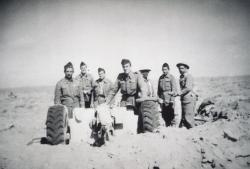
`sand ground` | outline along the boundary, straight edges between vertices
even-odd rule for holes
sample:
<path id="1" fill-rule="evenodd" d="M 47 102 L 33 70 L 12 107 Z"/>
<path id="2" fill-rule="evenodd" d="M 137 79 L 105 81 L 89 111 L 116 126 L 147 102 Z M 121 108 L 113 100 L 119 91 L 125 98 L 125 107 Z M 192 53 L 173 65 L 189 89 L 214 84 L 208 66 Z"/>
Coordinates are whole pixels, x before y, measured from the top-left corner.
<path id="1" fill-rule="evenodd" d="M 20 88 L 12 90 L 18 98 L 10 98 L 8 95 L 11 90 L 1 90 L 0 95 L 0 169 L 66 169 L 70 168 L 75 169 L 81 168 L 102 169 L 120 168 L 129 169 L 133 168 L 144 169 L 151 169 L 156 168 L 166 169 L 225 168 L 229 168 L 233 169 L 242 168 L 250 168 L 250 80 L 250 76 L 244 77 L 204 78 L 196 79 L 197 89 L 200 96 L 197 107 L 204 98 L 211 97 L 216 98 L 216 105 L 228 113 L 229 118 L 206 123 L 198 126 L 190 130 L 172 127 L 168 128 L 162 127 L 159 133 L 147 133 L 134 135 L 127 133 L 113 137 L 109 143 L 101 147 L 92 147 L 86 142 L 79 144 L 62 145 L 52 146 L 40 143 L 41 138 L 46 136 L 46 129 L 45 122 L 48 107 L 52 105 L 53 101 L 53 87 Z"/>

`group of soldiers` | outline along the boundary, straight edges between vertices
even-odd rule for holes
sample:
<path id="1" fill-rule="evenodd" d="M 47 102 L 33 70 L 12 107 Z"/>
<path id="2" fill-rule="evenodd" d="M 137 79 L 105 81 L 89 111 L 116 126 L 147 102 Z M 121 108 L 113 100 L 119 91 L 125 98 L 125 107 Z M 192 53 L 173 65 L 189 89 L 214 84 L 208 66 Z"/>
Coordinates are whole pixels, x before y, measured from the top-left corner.
<path id="1" fill-rule="evenodd" d="M 151 70 L 149 69 L 144 69 L 134 73 L 131 68 L 131 62 L 127 59 L 122 59 L 121 64 L 124 72 L 119 74 L 114 84 L 105 76 L 106 72 L 103 68 L 98 68 L 99 79 L 94 80 L 92 75 L 88 73 L 87 65 L 83 62 L 80 63 L 80 67 L 81 73 L 73 79 L 74 68 L 71 62 L 67 63 L 64 68 L 65 77 L 56 84 L 54 103 L 57 104 L 62 104 L 68 107 L 69 113 L 69 118 L 71 118 L 73 108 L 78 107 L 86 107 L 84 108 L 96 107 L 101 104 L 106 104 L 110 106 L 114 105 L 115 95 L 120 91 L 122 95 L 121 98 L 120 106 L 132 106 L 136 107 L 136 99 L 139 98 L 156 97 L 161 107 L 162 116 L 165 121 L 166 126 L 172 126 L 175 122 L 175 97 L 180 96 L 182 111 L 182 116 L 180 124 L 175 124 L 181 127 L 184 126 L 188 129 L 194 127 L 194 121 L 195 105 L 197 97 L 193 90 L 194 86 L 194 82 L 192 76 L 188 73 L 189 67 L 186 63 L 179 63 L 176 65 L 180 73 L 179 85 L 180 83 L 180 91 L 178 91 L 176 81 L 174 76 L 170 74 L 170 68 L 167 62 L 162 65 L 162 74 L 159 78 L 157 92 L 155 92 L 152 81 L 148 79 L 148 75 Z"/>

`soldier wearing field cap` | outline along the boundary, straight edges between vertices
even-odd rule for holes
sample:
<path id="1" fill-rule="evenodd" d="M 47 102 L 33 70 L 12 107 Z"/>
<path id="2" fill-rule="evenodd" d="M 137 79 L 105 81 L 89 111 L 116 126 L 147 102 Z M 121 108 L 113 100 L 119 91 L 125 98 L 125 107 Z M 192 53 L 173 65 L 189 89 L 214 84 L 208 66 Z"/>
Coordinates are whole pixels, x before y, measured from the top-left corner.
<path id="1" fill-rule="evenodd" d="M 148 97 L 155 97 L 156 95 L 154 90 L 153 83 L 148 77 L 148 75 L 151 70 L 149 69 L 141 69 L 140 72 L 142 75 L 145 83 L 147 87 L 147 93 L 146 93 Z"/>
<path id="2" fill-rule="evenodd" d="M 194 81 L 192 76 L 188 73 L 189 67 L 187 64 L 183 63 L 178 63 L 176 66 L 178 67 L 180 74 L 180 80 L 179 80 L 181 92 L 177 95 L 180 95 L 181 99 L 182 112 L 182 116 L 181 120 L 180 127 L 184 126 L 189 129 L 190 128 L 194 127 L 194 123 L 195 107 L 197 97 L 193 90 L 194 86 Z"/>
<path id="3" fill-rule="evenodd" d="M 147 89 L 141 74 L 136 72 L 132 72 L 131 68 L 131 64 L 130 60 L 126 59 L 122 59 L 121 63 L 124 72 L 119 74 L 116 80 L 113 88 L 109 94 L 108 98 L 107 99 L 107 104 L 110 104 L 119 90 L 120 88 L 122 94 L 121 105 L 122 107 L 131 106 L 135 107 L 137 105 L 136 104 L 135 100 L 139 97 L 138 95 L 139 91 L 141 95 L 140 97 L 146 97 L 146 93 Z"/>
<path id="4" fill-rule="evenodd" d="M 80 68 L 81 72 L 75 79 L 78 81 L 81 88 L 82 93 L 83 93 L 85 104 L 85 108 L 90 108 L 92 106 L 93 100 L 93 94 L 94 80 L 92 75 L 87 72 L 87 65 L 83 62 L 80 63 Z"/>
<path id="5" fill-rule="evenodd" d="M 72 112 L 73 108 L 78 107 L 84 107 L 84 99 L 82 93 L 80 92 L 80 88 L 76 80 L 74 80 L 72 76 L 73 76 L 74 70 L 73 66 L 71 62 L 68 62 L 64 67 L 64 69 L 65 77 L 58 82 L 57 82 L 55 90 L 54 104 L 62 104 L 66 106 L 68 108 L 69 112 L 69 118 L 72 118 Z"/>
<path id="6" fill-rule="evenodd" d="M 162 116 L 164 120 L 167 127 L 175 124 L 175 114 L 174 110 L 175 102 L 175 96 L 177 93 L 177 88 L 176 81 L 174 77 L 174 76 L 169 73 L 169 68 L 170 70 L 168 63 L 164 63 L 162 66 L 162 70 L 163 74 L 160 77 L 158 83 L 158 91 L 157 93 L 160 100 L 162 111 Z"/>
<path id="7" fill-rule="evenodd" d="M 112 82 L 108 79 L 105 77 L 105 73 L 106 74 L 104 69 L 102 68 L 98 68 L 98 71 L 99 79 L 96 80 L 94 86 L 94 105 L 96 106 L 106 102 L 107 97 L 113 86 Z"/>

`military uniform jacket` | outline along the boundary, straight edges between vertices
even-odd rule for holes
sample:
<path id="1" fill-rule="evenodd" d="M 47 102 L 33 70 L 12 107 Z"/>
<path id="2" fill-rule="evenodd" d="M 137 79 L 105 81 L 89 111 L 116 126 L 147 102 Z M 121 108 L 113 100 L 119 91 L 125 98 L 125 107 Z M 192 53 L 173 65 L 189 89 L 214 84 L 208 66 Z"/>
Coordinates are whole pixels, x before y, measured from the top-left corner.
<path id="1" fill-rule="evenodd" d="M 85 75 L 79 74 L 75 79 L 79 82 L 79 86 L 80 86 L 82 92 L 85 91 L 85 93 L 88 93 L 86 94 L 90 96 L 88 96 L 84 95 L 85 102 L 86 101 L 90 101 L 89 99 L 91 98 L 91 94 L 94 86 L 94 80 L 91 74 L 87 73 Z"/>
<path id="2" fill-rule="evenodd" d="M 194 83 L 193 77 L 189 74 L 185 74 L 180 76 L 180 80 L 179 83 L 180 81 L 181 97 L 181 101 L 184 103 L 191 103 L 189 102 L 194 101 L 196 100 L 196 96 L 194 92 L 193 93 Z"/>
<path id="3" fill-rule="evenodd" d="M 94 101 L 100 103 L 98 104 L 103 103 L 105 102 L 107 97 L 108 97 L 108 95 L 112 89 L 113 88 L 113 84 L 112 83 L 109 79 L 105 78 L 103 80 L 99 79 L 96 80 L 94 86 Z"/>
<path id="4" fill-rule="evenodd" d="M 171 92 L 177 93 L 177 87 L 176 82 L 174 76 L 170 74 L 166 75 L 165 76 L 164 74 L 160 76 L 158 83 L 158 89 L 157 93 L 159 98 L 163 99 L 165 103 L 167 103 L 174 102 L 175 98 L 175 97 L 172 96 L 168 93 Z"/>
<path id="5" fill-rule="evenodd" d="M 135 105 L 135 100 L 138 96 L 138 92 L 142 93 L 141 94 L 141 97 L 146 97 L 146 90 L 147 92 L 146 86 L 141 75 L 142 74 L 140 74 L 136 72 L 131 72 L 127 74 L 123 73 L 120 73 L 117 78 L 114 85 L 113 89 L 111 90 L 109 95 L 107 99 L 107 103 L 111 103 L 110 102 L 114 97 L 119 90 L 119 89 L 121 90 L 122 98 L 122 102 L 127 102 L 126 103 L 126 105 Z M 125 105 L 122 103 L 121 103 L 123 107 Z"/>
<path id="6" fill-rule="evenodd" d="M 147 91 L 146 93 L 148 97 L 155 97 L 156 95 L 154 90 L 153 83 L 152 81 L 148 79 L 144 79 L 145 85 L 146 83 Z"/>
<path id="7" fill-rule="evenodd" d="M 63 78 L 56 84 L 54 102 L 56 104 L 62 104 L 67 106 L 68 107 L 73 107 L 71 108 L 78 107 L 82 107 L 84 104 L 84 99 L 82 93 L 80 92 L 80 88 L 78 82 L 72 79 L 73 80 L 69 80 L 65 78 Z"/>

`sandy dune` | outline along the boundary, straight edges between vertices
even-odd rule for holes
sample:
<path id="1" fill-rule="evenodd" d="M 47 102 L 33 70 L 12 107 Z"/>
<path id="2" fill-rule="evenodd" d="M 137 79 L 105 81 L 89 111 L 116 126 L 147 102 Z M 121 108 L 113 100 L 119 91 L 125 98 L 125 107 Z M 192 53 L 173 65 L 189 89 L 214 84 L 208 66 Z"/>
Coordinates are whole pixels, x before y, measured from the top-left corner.
<path id="1" fill-rule="evenodd" d="M 42 137 L 45 137 L 45 124 L 47 109 L 53 102 L 53 87 L 27 88 L 11 89 L 18 98 L 10 98 L 8 95 L 10 90 L 1 90 L 0 97 L 0 168 L 13 169 L 66 169 L 70 168 L 74 169 L 91 168 L 100 169 L 121 168 L 132 169 L 130 168 L 147 169 L 166 169 L 225 168 L 250 168 L 250 76 L 243 77 L 207 78 L 197 79 L 197 90 L 200 96 L 197 107 L 203 99 L 210 97 L 216 101 L 215 105 L 222 111 L 227 112 L 229 119 L 220 119 L 200 125 L 190 130 L 183 128 L 161 128 L 159 133 L 148 133 L 136 135 L 132 135 L 127 133 L 115 137 L 107 144 L 99 148 L 95 147 L 91 147 L 88 143 L 52 146 L 40 143 Z"/>

